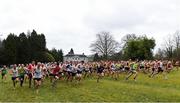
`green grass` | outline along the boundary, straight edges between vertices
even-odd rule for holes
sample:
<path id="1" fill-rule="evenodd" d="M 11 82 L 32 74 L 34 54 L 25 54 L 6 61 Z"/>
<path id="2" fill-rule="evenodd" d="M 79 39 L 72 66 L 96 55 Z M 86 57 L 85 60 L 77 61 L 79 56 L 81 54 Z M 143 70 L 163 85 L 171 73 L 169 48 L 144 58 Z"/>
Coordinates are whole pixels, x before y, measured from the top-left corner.
<path id="1" fill-rule="evenodd" d="M 172 71 L 168 76 L 168 80 L 164 80 L 162 75 L 159 75 L 154 78 L 149 78 L 148 76 L 141 73 L 139 75 L 136 82 L 134 82 L 131 77 L 131 79 L 127 81 L 124 80 L 125 75 L 123 74 L 119 76 L 121 77 L 117 80 L 119 81 L 114 80 L 109 77 L 104 78 L 99 82 L 101 83 L 96 83 L 96 79 L 89 79 L 83 80 L 81 84 L 71 83 L 68 84 L 62 81 L 58 81 L 57 88 L 54 92 L 52 88 L 51 88 L 49 80 L 46 80 L 42 86 L 41 86 L 39 94 L 36 94 L 35 90 L 33 88 L 29 89 L 28 87 L 28 83 L 25 83 L 24 87 L 20 88 L 19 83 L 17 87 L 14 91 L 12 88 L 12 82 L 9 77 L 7 82 L 5 83 L 0 82 L 0 101 L 3 102 L 37 102 L 56 102 L 58 101 L 67 102 L 117 102 L 123 101 L 140 102 L 138 101 L 145 102 L 159 102 L 157 101 L 164 102 L 180 102 L 180 71 Z"/>

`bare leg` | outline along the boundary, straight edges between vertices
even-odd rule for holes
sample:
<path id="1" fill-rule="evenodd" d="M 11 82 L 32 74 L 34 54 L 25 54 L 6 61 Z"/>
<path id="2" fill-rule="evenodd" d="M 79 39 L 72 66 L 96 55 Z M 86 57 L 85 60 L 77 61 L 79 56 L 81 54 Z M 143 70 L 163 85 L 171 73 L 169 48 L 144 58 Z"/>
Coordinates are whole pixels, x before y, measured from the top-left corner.
<path id="1" fill-rule="evenodd" d="M 98 82 L 99 84 L 100 74 L 98 74 L 97 80 L 97 84 Z"/>
<path id="2" fill-rule="evenodd" d="M 134 78 L 135 81 L 138 75 L 138 73 L 136 71 Z"/>
<path id="3" fill-rule="evenodd" d="M 130 74 L 126 77 L 126 81 L 127 80 L 134 74 L 131 72 L 128 73 Z"/>

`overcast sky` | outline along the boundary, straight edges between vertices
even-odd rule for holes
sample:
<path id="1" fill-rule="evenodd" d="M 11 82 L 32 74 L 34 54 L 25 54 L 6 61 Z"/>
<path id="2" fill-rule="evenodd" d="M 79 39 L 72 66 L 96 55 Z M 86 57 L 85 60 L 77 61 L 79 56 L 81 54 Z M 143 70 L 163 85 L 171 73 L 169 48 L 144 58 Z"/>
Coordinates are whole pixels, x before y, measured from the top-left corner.
<path id="1" fill-rule="evenodd" d="M 46 37 L 47 41 L 47 47 L 50 49 L 54 47 L 58 49 L 62 48 L 65 54 L 72 48 L 74 49 L 74 52 L 80 54 L 84 52 L 86 54 L 91 54 L 89 46 L 95 39 L 97 33 L 103 31 L 107 31 L 113 34 L 114 38 L 119 42 L 123 36 L 130 33 L 134 33 L 140 35 L 145 34 L 156 39 L 157 44 L 156 48 L 160 47 L 163 41 L 167 36 L 169 34 L 173 34 L 175 31 L 180 29 L 180 0 L 0 0 L 0 34 L 4 34 L 0 38 L 5 38 L 10 32 L 13 33 L 18 34 L 22 32 L 26 32 L 29 30 L 35 29 L 39 33 L 44 33 Z"/>

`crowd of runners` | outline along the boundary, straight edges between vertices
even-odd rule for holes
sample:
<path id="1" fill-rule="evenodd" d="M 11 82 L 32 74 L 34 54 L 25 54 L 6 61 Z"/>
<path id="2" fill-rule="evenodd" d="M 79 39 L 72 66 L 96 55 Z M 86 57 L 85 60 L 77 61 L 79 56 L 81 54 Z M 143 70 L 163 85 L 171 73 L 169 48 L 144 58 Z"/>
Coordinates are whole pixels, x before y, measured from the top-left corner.
<path id="1" fill-rule="evenodd" d="M 6 82 L 8 72 L 10 74 L 12 78 L 13 87 L 15 90 L 17 83 L 20 83 L 20 86 L 23 87 L 24 81 L 28 81 L 29 87 L 29 88 L 33 87 L 36 88 L 38 94 L 38 92 L 39 88 L 43 81 L 48 80 L 50 80 L 52 87 L 56 87 L 57 83 L 58 80 L 63 81 L 70 82 L 75 81 L 78 83 L 80 83 L 82 79 L 88 78 L 89 77 L 93 77 L 97 79 L 97 83 L 99 80 L 105 76 L 110 77 L 116 80 L 118 79 L 121 74 L 121 73 L 125 73 L 126 77 L 123 79 L 128 80 L 132 75 L 135 82 L 136 81 L 138 74 L 138 72 L 143 72 L 141 73 L 147 74 L 148 77 L 152 78 L 156 75 L 160 73 L 164 75 L 164 79 L 168 79 L 167 77 L 168 73 L 174 69 L 178 70 L 179 66 L 179 61 L 174 62 L 165 60 L 164 61 L 160 60 L 150 61 L 134 61 L 130 60 L 128 61 L 108 61 L 92 62 L 88 62 L 86 63 L 82 61 L 83 62 L 71 62 L 57 63 L 59 62 L 43 63 L 37 62 L 36 64 L 33 60 L 33 62 L 25 65 L 23 64 L 19 64 L 17 65 L 15 64 L 8 67 L 4 65 L 0 70 L 3 83 L 4 82 Z"/>

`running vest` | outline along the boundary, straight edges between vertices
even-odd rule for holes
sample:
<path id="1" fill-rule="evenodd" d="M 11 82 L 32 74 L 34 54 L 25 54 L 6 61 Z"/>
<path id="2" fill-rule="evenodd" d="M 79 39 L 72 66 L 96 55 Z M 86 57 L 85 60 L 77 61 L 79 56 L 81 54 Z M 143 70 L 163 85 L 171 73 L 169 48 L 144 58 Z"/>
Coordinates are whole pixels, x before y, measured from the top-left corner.
<path id="1" fill-rule="evenodd" d="M 18 70 L 20 76 L 24 76 L 25 72 L 24 68 L 23 67 L 19 67 L 21 68 Z"/>
<path id="2" fill-rule="evenodd" d="M 134 63 L 133 68 L 132 70 L 136 70 L 138 66 L 138 64 L 136 63 Z"/>
<path id="3" fill-rule="evenodd" d="M 116 69 L 114 64 L 112 64 L 111 67 L 112 70 L 115 70 Z"/>
<path id="4" fill-rule="evenodd" d="M 162 69 L 163 67 L 163 63 L 161 61 L 159 65 Z"/>
<path id="5" fill-rule="evenodd" d="M 39 68 L 37 69 L 35 69 L 34 78 L 41 78 L 42 76 L 41 69 Z"/>
<path id="6" fill-rule="evenodd" d="M 116 69 L 119 69 L 121 66 L 121 64 L 117 64 L 115 65 Z"/>
<path id="7" fill-rule="evenodd" d="M 133 69 L 133 65 L 135 64 L 131 63 L 130 64 L 130 69 L 134 70 Z"/>
<path id="8" fill-rule="evenodd" d="M 13 68 L 12 72 L 12 74 L 13 72 L 12 77 L 18 77 L 18 70 L 16 69 L 15 71 Z"/>
<path id="9" fill-rule="evenodd" d="M 2 69 L 2 74 L 7 74 L 7 69 L 5 68 Z"/>

